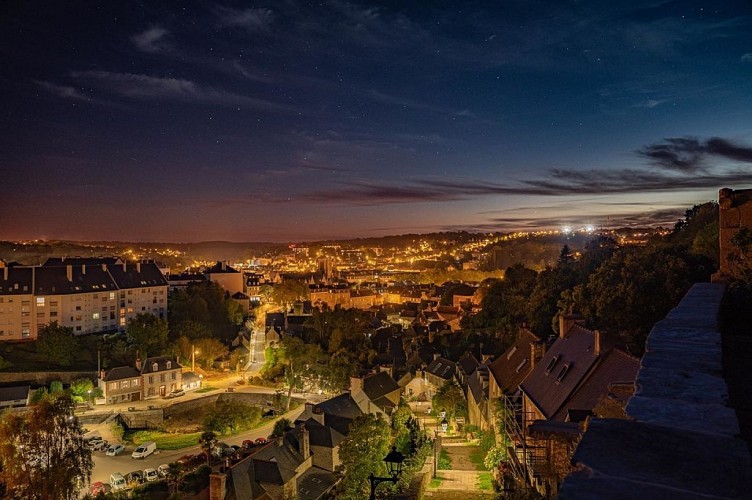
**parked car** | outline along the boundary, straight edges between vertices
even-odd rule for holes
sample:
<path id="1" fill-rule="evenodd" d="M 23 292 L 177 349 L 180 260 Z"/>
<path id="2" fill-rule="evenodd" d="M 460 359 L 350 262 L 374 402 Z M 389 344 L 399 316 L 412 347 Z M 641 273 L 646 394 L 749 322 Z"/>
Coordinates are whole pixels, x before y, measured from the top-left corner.
<path id="1" fill-rule="evenodd" d="M 106 495 L 108 489 L 106 484 L 102 482 L 96 482 L 90 485 L 89 491 L 89 495 L 95 497 L 101 493 Z"/>
<path id="2" fill-rule="evenodd" d="M 212 449 L 212 455 L 218 458 L 222 458 L 228 455 L 234 451 L 230 446 L 223 442 L 218 442 Z"/>
<path id="3" fill-rule="evenodd" d="M 156 443 L 153 441 L 147 441 L 138 446 L 131 455 L 133 459 L 141 459 L 145 458 L 150 455 L 156 451 Z"/>
<path id="4" fill-rule="evenodd" d="M 157 471 L 159 475 L 159 476 L 163 478 L 168 476 L 169 474 L 169 464 L 162 464 L 158 466 Z"/>
<path id="5" fill-rule="evenodd" d="M 257 445 L 261 445 L 269 443 L 267 442 L 269 441 L 265 438 L 261 437 L 255 440 L 255 444 Z"/>
<path id="6" fill-rule="evenodd" d="M 129 473 L 125 476 L 128 484 L 137 485 L 143 483 L 143 471 L 137 470 Z"/>
<path id="7" fill-rule="evenodd" d="M 242 443 L 242 447 L 245 449 L 250 449 L 256 446 L 255 442 L 252 440 L 244 440 Z"/>
<path id="8" fill-rule="evenodd" d="M 143 471 L 144 473 L 144 477 L 147 482 L 151 482 L 159 480 L 159 475 L 156 469 L 152 468 L 148 468 Z"/>
<path id="9" fill-rule="evenodd" d="M 123 444 L 115 444 L 109 446 L 106 451 L 106 455 L 109 456 L 115 456 L 123 452 L 125 448 Z"/>
<path id="10" fill-rule="evenodd" d="M 165 398 L 168 399 L 184 396 L 186 391 L 182 390 L 175 390 L 166 395 Z"/>
<path id="11" fill-rule="evenodd" d="M 122 474 L 118 472 L 113 472 L 110 477 L 110 484 L 112 491 L 119 491 L 127 489 L 128 484 L 126 480 Z"/>
<path id="12" fill-rule="evenodd" d="M 92 436 L 94 437 L 86 438 L 85 443 L 85 444 L 88 448 L 93 450 L 96 446 L 101 444 L 103 442 L 103 438 L 100 436 Z"/>
<path id="13" fill-rule="evenodd" d="M 93 444 L 92 446 L 92 450 L 95 451 L 106 451 L 109 447 L 109 442 L 105 440 L 101 440 L 103 441 L 98 441 Z"/>

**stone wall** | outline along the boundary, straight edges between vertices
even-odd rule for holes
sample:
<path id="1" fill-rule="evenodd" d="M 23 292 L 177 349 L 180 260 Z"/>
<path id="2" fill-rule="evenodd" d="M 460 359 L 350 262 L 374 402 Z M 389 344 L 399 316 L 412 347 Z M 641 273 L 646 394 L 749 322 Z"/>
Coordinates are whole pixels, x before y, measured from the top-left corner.
<path id="1" fill-rule="evenodd" d="M 96 382 L 97 376 L 97 371 L 91 371 L 65 372 L 57 371 L 49 372 L 0 372 L 0 384 L 27 384 L 35 386 L 49 385 L 53 381 L 61 381 L 66 385 L 72 381 L 81 378 L 89 378 Z"/>
<path id="2" fill-rule="evenodd" d="M 731 241 L 741 228 L 752 228 L 752 190 L 735 190 L 724 188 L 719 191 L 719 231 L 720 253 L 720 275 L 730 276 L 734 274 L 729 258 L 736 250 Z"/>
<path id="3" fill-rule="evenodd" d="M 734 410 L 728 406 L 728 389 L 722 377 L 721 337 L 716 320 L 725 285 L 704 283 L 694 285 L 676 308 L 654 326 L 647 340 L 646 349 L 636 381 L 636 392 L 627 404 L 627 414 L 633 420 L 595 419 L 591 421 L 572 459 L 576 470 L 562 482 L 559 494 L 560 499 L 695 498 L 748 498 L 752 474 L 752 462 L 745 442 L 738 438 L 739 426 Z"/>

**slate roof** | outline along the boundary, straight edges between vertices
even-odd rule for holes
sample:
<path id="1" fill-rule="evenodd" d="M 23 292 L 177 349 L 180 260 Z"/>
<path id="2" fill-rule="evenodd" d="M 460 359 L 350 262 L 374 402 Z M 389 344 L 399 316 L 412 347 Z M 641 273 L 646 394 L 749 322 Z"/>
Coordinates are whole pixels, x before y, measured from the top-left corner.
<path id="1" fill-rule="evenodd" d="M 217 262 L 215 265 L 205 271 L 207 275 L 208 274 L 233 273 L 238 273 L 240 272 L 223 262 Z"/>
<path id="2" fill-rule="evenodd" d="M 298 478 L 297 487 L 298 495 L 297 500 L 317 500 L 329 492 L 336 483 L 337 479 L 335 475 L 323 469 L 316 467 L 311 467 Z"/>
<path id="3" fill-rule="evenodd" d="M 552 419 L 563 406 L 589 374 L 597 362 L 603 358 L 604 352 L 599 357 L 594 354 L 595 333 L 575 323 L 564 338 L 558 338 L 520 386 L 523 391 L 538 408 L 547 420 Z"/>
<path id="4" fill-rule="evenodd" d="M 500 356 L 495 359 L 489 367 L 491 377 L 493 377 L 496 383 L 503 393 L 515 392 L 520 384 L 532 370 L 533 365 L 531 361 L 531 351 L 530 344 L 540 342 L 540 339 L 527 329 L 522 329 L 516 342 Z"/>
<path id="5" fill-rule="evenodd" d="M 254 477 L 253 479 L 261 483 L 270 483 L 280 485 L 286 483 L 295 477 L 297 469 L 304 460 L 297 448 L 287 437 L 279 439 L 276 439 L 252 455 L 251 459 L 254 463 Z"/>
<path id="6" fill-rule="evenodd" d="M 250 297 L 242 292 L 237 292 L 231 296 L 233 299 L 238 300 L 248 300 L 249 298 Z"/>
<path id="7" fill-rule="evenodd" d="M 121 366 L 110 369 L 105 375 L 103 381 L 107 382 L 112 381 L 128 379 L 138 377 L 141 375 L 134 367 L 130 366 Z"/>
<path id="8" fill-rule="evenodd" d="M 471 354 L 467 355 L 462 357 L 457 363 L 457 367 L 461 373 L 467 376 L 471 376 L 480 365 L 477 359 Z"/>
<path id="9" fill-rule="evenodd" d="M 592 410 L 601 398 L 609 396 L 609 386 L 614 383 L 633 383 L 639 369 L 640 363 L 638 359 L 618 349 L 611 349 L 603 357 L 592 372 L 574 394 L 554 416 L 555 420 L 565 420 L 568 412 L 587 410 Z M 573 412 L 569 420 L 575 421 L 572 416 L 577 414 Z"/>
<path id="10" fill-rule="evenodd" d="M 30 386 L 26 385 L 27 386 L 20 386 L 0 387 L 0 402 L 7 402 L 20 400 L 24 400 L 28 399 L 29 394 L 30 390 Z"/>
<path id="11" fill-rule="evenodd" d="M 333 448 L 338 445 L 343 441 L 345 436 L 330 426 L 321 424 L 313 418 L 310 418 L 304 422 L 305 426 L 309 433 L 309 442 L 311 446 L 318 446 L 322 447 Z M 300 426 L 296 425 L 294 429 L 289 432 L 295 446 L 298 446 L 300 435 Z"/>
<path id="12" fill-rule="evenodd" d="M 69 282 L 67 275 L 67 267 L 34 267 L 34 293 L 38 295 L 67 294 L 102 291 L 114 291 L 118 290 L 118 285 L 110 272 L 110 267 L 103 269 L 101 265 L 72 266 L 71 273 L 71 278 Z"/>
<path id="13" fill-rule="evenodd" d="M 370 400 L 377 404 L 378 400 L 400 389 L 399 385 L 387 372 L 383 371 L 378 373 L 366 376 L 363 380 L 363 390 Z"/>
<path id="14" fill-rule="evenodd" d="M 32 293 L 33 279 L 33 268 L 29 267 L 18 267 L 15 266 L 11 267 L 0 268 L 0 294 L 7 295 L 27 295 Z M 5 278 L 6 271 L 8 278 Z"/>
<path id="15" fill-rule="evenodd" d="M 167 361 L 171 362 L 171 366 L 169 370 L 179 369 L 182 368 L 177 362 L 174 357 L 170 356 L 161 356 L 157 357 L 151 357 L 146 359 L 143 363 L 141 372 L 142 374 L 155 373 L 168 370 L 167 365 Z M 155 362 L 158 365 L 156 370 L 152 369 Z"/>
<path id="16" fill-rule="evenodd" d="M 426 371 L 436 376 L 445 380 L 450 380 L 453 378 L 456 371 L 456 364 L 450 360 L 440 357 L 433 360 L 427 368 Z"/>
<path id="17" fill-rule="evenodd" d="M 140 263 L 128 263 L 125 267 L 116 265 L 107 267 L 108 271 L 120 289 L 140 288 L 147 286 L 166 286 L 167 282 L 160 270 L 154 262 L 144 262 Z"/>
<path id="18" fill-rule="evenodd" d="M 473 397 L 477 404 L 480 404 L 483 400 L 488 398 L 488 370 L 486 366 L 481 366 L 468 378 L 468 391 Z"/>
<path id="19" fill-rule="evenodd" d="M 100 266 L 104 264 L 108 266 L 122 264 L 123 262 L 120 258 L 111 256 L 109 257 L 50 257 L 41 265 L 44 267 L 57 267 L 70 265 L 79 267 L 83 265 L 90 266 Z"/>

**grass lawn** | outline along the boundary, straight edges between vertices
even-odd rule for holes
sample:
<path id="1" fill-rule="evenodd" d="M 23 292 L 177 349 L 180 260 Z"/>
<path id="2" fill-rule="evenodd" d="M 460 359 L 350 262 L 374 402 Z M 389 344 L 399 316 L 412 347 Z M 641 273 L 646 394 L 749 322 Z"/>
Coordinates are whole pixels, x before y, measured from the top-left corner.
<path id="1" fill-rule="evenodd" d="M 477 486 L 479 490 L 493 490 L 493 477 L 491 472 L 485 471 L 487 472 L 480 472 L 478 475 L 478 481 Z"/>
<path id="2" fill-rule="evenodd" d="M 210 386 L 205 386 L 207 387 L 204 387 L 195 391 L 197 393 L 207 393 L 218 389 L 218 388 Z"/>
<path id="3" fill-rule="evenodd" d="M 440 476 L 435 477 L 437 478 L 432 478 L 430 482 L 428 487 L 431 488 L 439 488 L 443 480 L 444 479 Z"/>
<path id="4" fill-rule="evenodd" d="M 134 445 L 138 445 L 146 441 L 155 441 L 158 449 L 169 450 L 176 450 L 197 445 L 201 433 L 178 434 L 166 433 L 159 431 L 140 430 L 126 433 L 124 438 L 134 443 Z"/>
<path id="5" fill-rule="evenodd" d="M 477 471 L 485 471 L 487 470 L 484 464 L 485 453 L 482 447 L 478 446 L 475 446 L 473 451 L 470 453 L 469 457 L 472 462 L 476 467 Z"/>
<path id="6" fill-rule="evenodd" d="M 442 448 L 440 454 L 438 464 L 438 469 L 445 470 L 451 470 L 452 466 L 452 462 L 450 457 L 446 449 Z"/>

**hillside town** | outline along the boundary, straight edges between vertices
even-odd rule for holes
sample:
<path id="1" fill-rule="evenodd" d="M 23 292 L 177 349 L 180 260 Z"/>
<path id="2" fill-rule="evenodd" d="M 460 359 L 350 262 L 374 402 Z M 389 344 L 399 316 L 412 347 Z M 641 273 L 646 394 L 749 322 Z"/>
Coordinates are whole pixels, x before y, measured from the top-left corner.
<path id="1" fill-rule="evenodd" d="M 432 283 L 397 278 L 388 271 L 360 274 L 340 259 L 350 251 L 312 257 L 306 247 L 292 246 L 294 270 L 221 261 L 175 273 L 155 259 L 129 260 L 125 257 L 50 257 L 38 265 L 0 262 L 1 407 L 7 408 L 0 427 L 18 452 L 2 457 L 11 474 L 4 483 L 5 491 L 26 494 L 40 480 L 39 498 L 95 497 L 249 499 L 394 498 L 450 498 L 455 491 L 469 498 L 580 498 L 578 488 L 597 488 L 583 479 L 577 460 L 592 427 L 613 422 L 655 421 L 638 402 L 645 400 L 654 369 L 671 361 L 646 362 L 656 357 L 657 326 L 691 299 L 703 277 L 720 283 L 739 278 L 744 248 L 739 243 L 740 228 L 726 222 L 726 204 L 747 207 L 748 192 L 725 190 L 719 203 L 694 207 L 672 231 L 639 244 L 619 242 L 604 234 L 592 233 L 578 250 L 563 244 L 555 261 L 538 271 L 517 264 L 483 278 Z M 65 415 L 61 449 L 75 449 L 67 490 L 45 478 L 59 467 L 59 456 L 44 450 L 41 428 L 10 438 L 11 428 L 42 410 Z M 617 267 L 645 291 L 632 297 L 609 267 Z M 721 250 L 696 245 L 707 231 L 713 231 Z M 734 436 L 730 450 L 744 458 L 745 445 Z M 487 263 L 502 246 L 476 256 Z M 732 472 L 744 478 L 746 456 Z M 681 254 L 685 241 L 695 242 L 690 253 Z M 729 492 L 738 492 L 735 480 L 729 479 Z M 719 267 L 705 266 L 720 254 Z M 657 483 L 654 494 L 671 487 Z M 681 426 L 670 418 L 662 425 Z"/>

